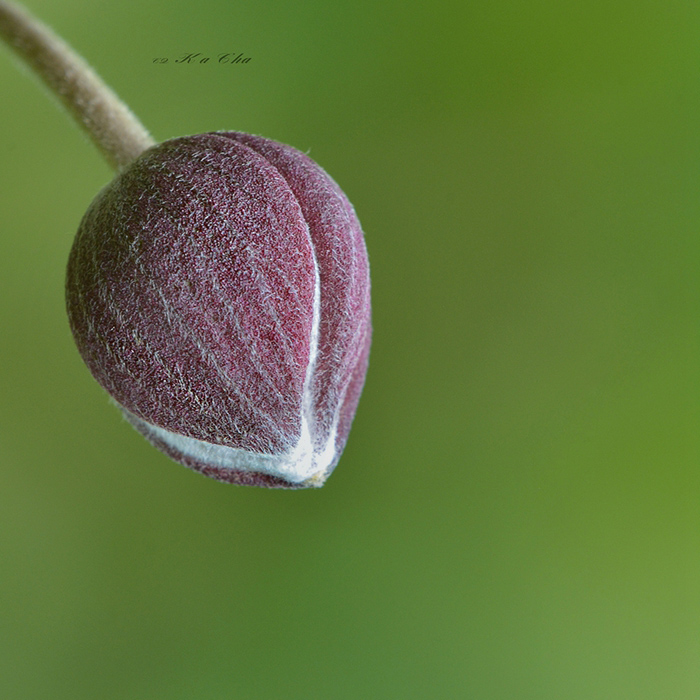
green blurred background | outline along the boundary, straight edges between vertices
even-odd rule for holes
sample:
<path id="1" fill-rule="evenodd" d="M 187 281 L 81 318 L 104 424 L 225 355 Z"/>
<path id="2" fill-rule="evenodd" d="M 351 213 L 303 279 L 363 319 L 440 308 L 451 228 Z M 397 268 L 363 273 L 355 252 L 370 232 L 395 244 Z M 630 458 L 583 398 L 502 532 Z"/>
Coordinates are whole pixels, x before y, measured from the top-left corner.
<path id="1" fill-rule="evenodd" d="M 329 483 L 319 492 L 278 492 L 226 486 L 192 473 L 156 452 L 126 424 L 83 366 L 71 338 L 63 307 L 63 274 L 72 236 L 90 200 L 112 175 L 100 156 L 7 51 L 0 52 L 0 610 L 0 697 L 11 699 L 475 699 L 696 700 L 700 695 L 700 296 L 698 292 L 700 204 L 700 4 L 685 2 L 446 1 L 436 3 L 134 0 L 118 3 L 33 0 L 27 4 L 81 52 L 160 139 L 222 128 L 259 133 L 308 151 L 344 187 L 364 224 L 372 268 L 375 336 L 368 381 L 345 454 Z M 243 65 L 175 65 L 172 60 L 186 51 L 212 55 L 240 51 L 253 60 Z"/>

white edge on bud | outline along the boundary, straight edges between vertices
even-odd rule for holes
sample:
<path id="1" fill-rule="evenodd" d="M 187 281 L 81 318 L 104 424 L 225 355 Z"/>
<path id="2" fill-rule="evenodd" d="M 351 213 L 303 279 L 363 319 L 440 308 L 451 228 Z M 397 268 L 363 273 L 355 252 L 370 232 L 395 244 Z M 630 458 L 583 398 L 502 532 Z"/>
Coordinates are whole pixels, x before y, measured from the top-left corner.
<path id="1" fill-rule="evenodd" d="M 313 376 L 318 355 L 320 320 L 320 280 L 317 261 L 314 252 L 314 293 L 309 362 L 307 366 L 303 388 L 301 411 L 301 428 L 298 440 L 285 452 L 278 454 L 257 453 L 244 449 L 216 444 L 172 432 L 138 417 L 116 402 L 129 422 L 144 434 L 164 443 L 178 453 L 199 463 L 217 468 L 270 475 L 295 484 L 307 482 L 311 485 L 323 485 L 336 454 L 335 444 L 339 410 L 327 438 L 323 445 L 314 445 L 315 411 L 312 388 Z"/>

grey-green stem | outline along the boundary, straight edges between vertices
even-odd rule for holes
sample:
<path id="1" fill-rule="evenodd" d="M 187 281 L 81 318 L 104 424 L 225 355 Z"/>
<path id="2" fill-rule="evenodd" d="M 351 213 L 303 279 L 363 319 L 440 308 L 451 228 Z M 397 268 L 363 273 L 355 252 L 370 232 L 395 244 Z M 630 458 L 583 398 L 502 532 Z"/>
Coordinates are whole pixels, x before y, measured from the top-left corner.
<path id="1" fill-rule="evenodd" d="M 113 168 L 118 170 L 128 164 L 155 143 L 144 127 L 128 108 L 97 75 L 84 60 L 50 29 L 17 4 L 4 0 L 0 0 L 0 36 L 41 78 L 58 97 L 95 144 Z"/>

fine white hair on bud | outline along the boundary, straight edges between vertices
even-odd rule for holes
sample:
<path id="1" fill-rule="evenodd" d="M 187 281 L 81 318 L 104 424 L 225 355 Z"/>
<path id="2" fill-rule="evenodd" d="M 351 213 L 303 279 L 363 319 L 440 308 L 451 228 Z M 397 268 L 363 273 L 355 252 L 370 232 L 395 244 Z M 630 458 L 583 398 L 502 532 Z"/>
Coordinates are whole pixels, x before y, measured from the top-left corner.
<path id="1" fill-rule="evenodd" d="M 221 481 L 278 488 L 320 487 L 336 465 L 347 439 L 367 371 L 371 331 L 369 266 L 362 231 L 353 208 L 336 183 L 312 159 L 296 149 L 262 137 L 235 132 L 214 132 L 168 140 L 143 152 L 97 195 L 81 222 L 69 259 L 66 291 L 69 320 L 79 351 L 95 378 L 121 408 L 129 422 L 155 446 L 183 465 Z"/>

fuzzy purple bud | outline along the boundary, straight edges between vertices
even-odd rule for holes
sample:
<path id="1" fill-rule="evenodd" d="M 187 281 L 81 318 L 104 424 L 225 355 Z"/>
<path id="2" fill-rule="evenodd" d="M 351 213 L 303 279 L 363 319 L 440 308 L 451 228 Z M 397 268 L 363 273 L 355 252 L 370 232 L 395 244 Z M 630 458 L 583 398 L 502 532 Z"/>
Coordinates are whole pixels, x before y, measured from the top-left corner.
<path id="1" fill-rule="evenodd" d="M 126 417 L 151 443 L 182 464 L 221 481 L 280 488 L 320 487 L 335 466 L 345 445 L 364 382 L 371 334 L 369 269 L 362 232 L 354 210 L 339 187 L 314 161 L 294 148 L 263 138 L 236 132 L 217 132 L 168 140 L 146 151 L 99 193 L 82 220 L 68 263 L 67 302 L 70 324 L 81 355 L 96 379 L 121 407 Z"/>

